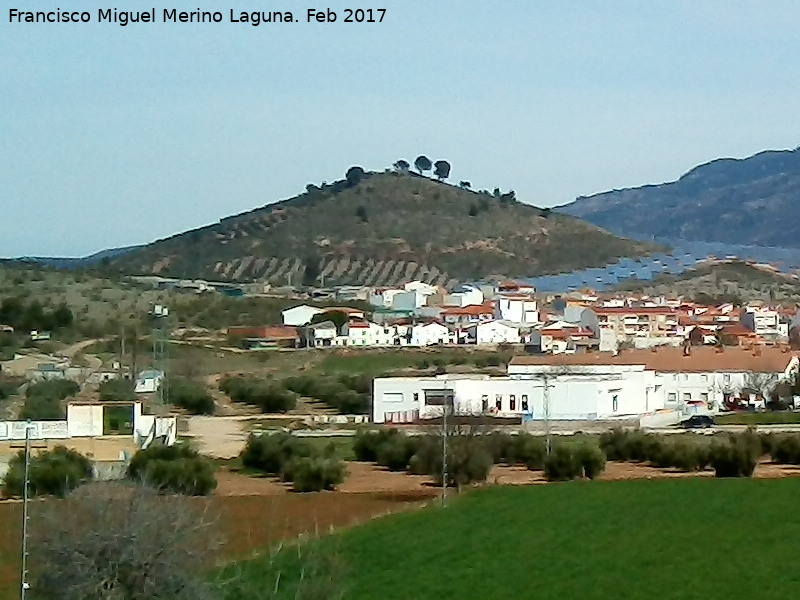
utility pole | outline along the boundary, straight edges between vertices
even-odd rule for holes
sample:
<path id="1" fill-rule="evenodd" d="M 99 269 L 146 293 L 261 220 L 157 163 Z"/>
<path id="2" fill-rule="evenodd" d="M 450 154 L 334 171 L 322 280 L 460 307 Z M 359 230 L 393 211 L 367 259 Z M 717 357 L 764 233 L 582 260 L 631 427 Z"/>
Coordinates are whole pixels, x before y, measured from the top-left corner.
<path id="1" fill-rule="evenodd" d="M 546 447 L 546 456 L 550 457 L 551 449 L 551 439 L 550 416 L 550 376 L 546 373 L 543 377 L 544 386 L 543 395 L 543 399 L 545 423 Z"/>
<path id="2" fill-rule="evenodd" d="M 447 458 L 448 450 L 448 434 L 447 423 L 448 401 L 452 403 L 450 394 L 447 385 L 447 379 L 444 379 L 444 385 L 443 402 L 442 407 L 443 411 L 442 416 L 442 492 L 441 501 L 442 507 L 446 507 L 448 470 Z"/>
<path id="3" fill-rule="evenodd" d="M 29 517 L 28 513 L 29 497 L 30 454 L 31 446 L 31 430 L 33 426 L 29 419 L 25 425 L 25 457 L 23 491 L 23 505 L 21 549 L 20 592 L 20 600 L 25 600 L 27 592 L 30 586 L 27 580 L 28 536 L 28 527 Z"/>

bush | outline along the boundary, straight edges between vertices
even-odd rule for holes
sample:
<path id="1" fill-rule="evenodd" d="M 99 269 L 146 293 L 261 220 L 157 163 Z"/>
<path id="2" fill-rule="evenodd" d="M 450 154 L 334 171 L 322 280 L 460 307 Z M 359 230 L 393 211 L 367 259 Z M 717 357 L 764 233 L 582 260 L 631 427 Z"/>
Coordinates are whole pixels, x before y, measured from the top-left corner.
<path id="1" fill-rule="evenodd" d="M 163 492 L 171 492 L 193 496 L 210 494 L 216 487 L 217 482 L 214 473 L 214 467 L 210 460 L 201 456 L 188 444 L 176 444 L 172 446 L 153 445 L 136 453 L 129 464 L 127 474 L 128 478 L 146 483 Z"/>
<path id="2" fill-rule="evenodd" d="M 781 434 L 773 437 L 770 441 L 770 454 L 773 461 L 786 464 L 800 464 L 800 436 L 796 434 Z"/>
<path id="3" fill-rule="evenodd" d="M 356 413 L 361 414 L 369 412 L 369 401 L 371 389 L 371 378 L 366 375 L 339 375 L 337 379 L 329 376 L 318 377 L 302 376 L 289 378 L 284 382 L 287 388 L 303 396 L 311 397 L 326 403 L 344 414 Z"/>
<path id="4" fill-rule="evenodd" d="M 101 401 L 131 401 L 136 399 L 135 388 L 135 383 L 131 380 L 118 378 L 102 382 L 99 386 L 99 396 Z"/>
<path id="5" fill-rule="evenodd" d="M 606 460 L 606 456 L 600 447 L 594 444 L 586 442 L 584 443 L 567 443 L 557 444 L 545 462 L 544 466 L 545 476 L 548 481 L 565 481 L 584 477 L 593 479 L 604 471 Z"/>
<path id="6" fill-rule="evenodd" d="M 401 435 L 405 437 L 399 430 L 393 428 L 389 429 L 365 429 L 358 430 L 354 440 L 353 448 L 356 460 L 366 462 L 377 462 L 379 449 L 384 443 L 393 438 Z"/>
<path id="7" fill-rule="evenodd" d="M 447 487 L 459 487 L 473 483 L 486 481 L 494 461 L 488 443 L 478 436 L 466 434 L 451 433 L 447 439 Z M 438 436 L 427 436 L 417 440 L 417 450 L 409 461 L 409 471 L 415 474 L 424 474 L 432 476 L 436 484 L 441 486 L 443 482 L 442 447 L 442 438 Z"/>
<path id="8" fill-rule="evenodd" d="M 715 471 L 716 477 L 750 477 L 754 472 L 758 457 L 751 440 L 744 435 L 740 435 L 713 441 L 710 448 L 710 462 Z"/>
<path id="9" fill-rule="evenodd" d="M 207 389 L 203 384 L 180 377 L 175 377 L 168 379 L 165 388 L 167 391 L 167 398 L 170 403 L 183 408 L 193 414 L 205 414 L 210 415 L 215 412 L 215 402 Z"/>
<path id="10" fill-rule="evenodd" d="M 344 481 L 346 470 L 344 462 L 337 458 L 309 457 L 301 457 L 294 460 L 291 468 L 292 474 L 293 490 L 297 492 L 307 492 L 327 490 L 331 490 Z"/>
<path id="11" fill-rule="evenodd" d="M 29 385 L 26 390 L 26 397 L 29 398 L 37 396 L 54 398 L 60 400 L 65 399 L 76 394 L 80 391 L 80 386 L 74 381 L 58 379 L 46 380 Z"/>
<path id="12" fill-rule="evenodd" d="M 557 444 L 550 454 L 546 459 L 544 468 L 545 476 L 548 481 L 564 481 L 579 478 L 582 473 L 582 466 L 579 458 L 573 447 L 567 444 Z"/>
<path id="13" fill-rule="evenodd" d="M 402 471 L 408 468 L 410 460 L 415 454 L 419 445 L 414 438 L 404 435 L 395 435 L 388 438 L 377 448 L 377 464 L 387 467 L 390 471 Z"/>
<path id="14" fill-rule="evenodd" d="M 45 396 L 33 396 L 25 400 L 20 417 L 24 420 L 30 419 L 35 421 L 54 420 L 64 420 L 66 417 L 66 412 L 64 407 L 59 399 Z"/>
<path id="15" fill-rule="evenodd" d="M 0 400 L 4 400 L 18 393 L 19 389 L 23 381 L 11 380 L 0 380 Z"/>
<path id="16" fill-rule="evenodd" d="M 245 467 L 263 472 L 269 475 L 282 475 L 286 467 L 291 460 L 299 456 L 308 456 L 310 452 L 306 444 L 287 433 L 276 433 L 278 434 L 250 435 L 241 454 L 242 463 Z"/>
<path id="17" fill-rule="evenodd" d="M 296 405 L 297 397 L 293 392 L 283 387 L 276 382 L 266 380 L 251 376 L 243 377 L 238 376 L 234 377 L 225 377 L 219 384 L 220 390 L 227 394 L 232 400 L 258 406 L 264 413 L 285 412 L 293 409 Z"/>
<path id="18" fill-rule="evenodd" d="M 63 446 L 57 446 L 51 451 L 45 451 L 36 456 L 32 456 L 30 460 L 29 485 L 29 492 L 32 496 L 43 495 L 52 495 L 63 498 L 68 493 L 87 481 L 91 480 L 92 474 L 91 464 L 88 458 L 74 451 Z M 9 468 L 3 481 L 3 494 L 7 497 L 23 495 L 25 460 L 24 452 L 20 451 L 9 463 Z"/>

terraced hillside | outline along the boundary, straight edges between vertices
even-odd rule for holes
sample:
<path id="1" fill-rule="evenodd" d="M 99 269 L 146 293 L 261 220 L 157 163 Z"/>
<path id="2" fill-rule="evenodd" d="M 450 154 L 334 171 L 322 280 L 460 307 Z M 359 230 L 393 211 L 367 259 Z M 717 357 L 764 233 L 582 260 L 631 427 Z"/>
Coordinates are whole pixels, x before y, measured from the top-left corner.
<path id="1" fill-rule="evenodd" d="M 112 266 L 125 272 L 236 281 L 259 280 L 283 284 L 361 284 L 388 285 L 413 278 L 441 285 L 454 280 L 494 276 L 522 277 L 602 265 L 616 257 L 642 255 L 650 246 L 616 237 L 606 231 L 569 216 L 555 214 L 517 201 L 512 193 L 474 192 L 414 174 L 367 173 L 357 184 L 341 181 L 319 187 L 311 185 L 299 196 L 224 219 L 218 223 L 158 241 L 111 260 Z"/>
<path id="2" fill-rule="evenodd" d="M 619 285 L 616 289 L 639 292 L 651 295 L 660 295 L 681 296 L 716 302 L 732 301 L 737 303 L 758 300 L 765 301 L 800 302 L 800 281 L 795 277 L 765 269 L 742 261 L 720 261 L 704 265 L 687 271 L 680 275 L 661 275 L 649 281 L 630 280 Z"/>

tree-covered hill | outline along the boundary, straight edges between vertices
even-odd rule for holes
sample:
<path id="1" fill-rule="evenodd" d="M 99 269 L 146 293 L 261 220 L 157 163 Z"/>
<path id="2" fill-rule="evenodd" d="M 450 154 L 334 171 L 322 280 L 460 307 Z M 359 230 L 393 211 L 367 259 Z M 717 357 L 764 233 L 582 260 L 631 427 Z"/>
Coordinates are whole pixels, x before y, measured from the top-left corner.
<path id="1" fill-rule="evenodd" d="M 160 240 L 110 260 L 111 266 L 124 272 L 238 281 L 261 280 L 277 283 L 372 284 L 385 285 L 416 278 L 441 285 L 453 280 L 474 279 L 496 275 L 522 277 L 602 265 L 617 257 L 640 255 L 650 250 L 647 245 L 624 240 L 583 221 L 519 202 L 513 192 L 473 192 L 466 181 L 456 186 L 401 170 L 371 174 L 357 167 L 349 169 L 346 178 L 331 184 L 308 185 L 304 194 L 223 219 L 218 223 Z M 449 165 L 430 165 L 441 178 L 449 175 Z"/>

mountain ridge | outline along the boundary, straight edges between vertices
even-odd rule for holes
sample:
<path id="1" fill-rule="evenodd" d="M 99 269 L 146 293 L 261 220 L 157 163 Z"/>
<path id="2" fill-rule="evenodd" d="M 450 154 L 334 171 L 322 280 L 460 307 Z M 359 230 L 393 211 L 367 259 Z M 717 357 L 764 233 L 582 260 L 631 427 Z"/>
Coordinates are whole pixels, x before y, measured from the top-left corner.
<path id="1" fill-rule="evenodd" d="M 800 193 L 800 148 L 790 150 L 766 150 L 745 158 L 719 158 L 691 168 L 675 181 L 614 190 L 577 198 L 571 203 L 554 208 L 558 212 L 578 217 L 623 236 L 645 239 L 657 237 L 678 237 L 689 240 L 800 248 L 800 239 L 796 239 L 788 228 L 782 227 Z"/>

